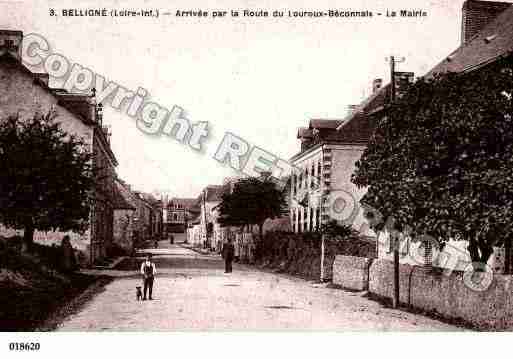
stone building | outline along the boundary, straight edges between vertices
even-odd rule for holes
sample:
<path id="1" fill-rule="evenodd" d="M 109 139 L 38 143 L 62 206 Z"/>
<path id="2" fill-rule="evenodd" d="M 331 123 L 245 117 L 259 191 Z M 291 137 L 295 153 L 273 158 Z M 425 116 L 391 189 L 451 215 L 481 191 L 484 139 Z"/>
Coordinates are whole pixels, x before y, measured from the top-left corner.
<path id="1" fill-rule="evenodd" d="M 341 221 L 350 217 L 354 226 L 362 225 L 363 217 L 359 212 L 355 219 L 351 218 L 354 206 L 349 205 L 340 213 L 336 211 L 337 201 L 351 204 L 351 200 L 358 202 L 365 192 L 351 183 L 350 179 L 355 167 L 355 163 L 361 156 L 372 131 L 372 128 L 367 120 L 361 117 L 359 111 L 351 112 L 345 120 L 327 119 L 311 119 L 308 127 L 298 129 L 297 137 L 301 140 L 301 151 L 295 155 L 290 160 L 296 170 L 291 176 L 289 201 L 291 225 L 294 232 L 316 231 L 324 224 L 333 219 Z"/>
<path id="2" fill-rule="evenodd" d="M 221 203 L 224 186 L 220 185 L 208 185 L 202 192 L 200 196 L 200 234 L 203 242 L 206 242 L 206 247 L 215 250 L 219 250 L 220 243 L 220 226 L 217 220 L 218 218 L 218 212 L 215 208 Z"/>
<path id="3" fill-rule="evenodd" d="M 155 198 L 152 194 L 141 192 L 139 192 L 139 196 L 150 206 L 149 219 L 148 225 L 149 229 L 149 237 L 152 239 L 162 239 L 163 229 L 163 202 Z"/>
<path id="4" fill-rule="evenodd" d="M 124 254 L 131 254 L 135 248 L 134 246 L 135 214 L 136 210 L 135 203 L 136 200 L 127 185 L 117 178 L 116 181 L 114 207 L 113 241 L 111 251 L 119 252 L 124 252 Z"/>
<path id="5" fill-rule="evenodd" d="M 174 197 L 164 202 L 163 209 L 163 215 L 164 237 L 167 237 L 173 233 L 184 233 L 187 227 L 188 223 L 193 217 L 193 212 L 191 211 L 197 200 L 196 198 L 180 198 Z"/>
<path id="6" fill-rule="evenodd" d="M 141 192 L 135 191 L 133 193 L 135 197 L 134 205 L 136 209 L 134 216 L 134 230 L 133 234 L 134 240 L 134 247 L 139 248 L 143 246 L 145 242 L 151 240 L 151 236 L 152 230 L 151 226 L 152 208 L 151 204 L 146 201 L 142 196 Z"/>
<path id="7" fill-rule="evenodd" d="M 91 263 L 107 255 L 107 248 L 112 244 L 113 222 L 113 204 L 115 169 L 117 162 L 116 158 L 110 147 L 110 134 L 102 122 L 101 104 L 97 103 L 94 94 L 72 93 L 62 89 L 58 89 L 50 87 L 48 74 L 33 72 L 22 63 L 21 53 L 23 37 L 22 31 L 0 30 L 0 119 L 15 115 L 22 119 L 31 119 L 37 114 L 54 113 L 56 120 L 65 132 L 75 135 L 83 140 L 88 148 L 93 154 L 93 165 L 95 177 L 94 199 L 90 214 L 90 226 L 84 234 L 68 233 L 72 238 L 72 243 L 82 243 L 76 246 L 85 249 L 85 254 Z M 42 242 L 47 238 L 53 242 L 57 237 L 62 237 L 65 233 L 45 233 L 35 232 L 35 239 Z"/>

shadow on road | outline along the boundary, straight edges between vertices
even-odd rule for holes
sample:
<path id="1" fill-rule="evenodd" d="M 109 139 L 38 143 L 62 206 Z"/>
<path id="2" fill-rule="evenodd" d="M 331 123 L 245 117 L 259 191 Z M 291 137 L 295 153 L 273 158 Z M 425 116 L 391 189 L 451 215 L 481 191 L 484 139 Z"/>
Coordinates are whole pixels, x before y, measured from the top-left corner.
<path id="1" fill-rule="evenodd" d="M 190 269 L 223 269 L 224 265 L 221 259 L 199 256 L 189 257 L 185 257 L 177 255 L 153 255 L 152 260 L 155 263 L 158 273 L 159 269 L 168 268 L 177 269 L 181 268 Z M 139 270 L 142 262 L 144 261 L 144 257 L 130 257 L 132 258 L 127 258 L 118 264 L 114 269 L 119 270 L 128 271 Z"/>

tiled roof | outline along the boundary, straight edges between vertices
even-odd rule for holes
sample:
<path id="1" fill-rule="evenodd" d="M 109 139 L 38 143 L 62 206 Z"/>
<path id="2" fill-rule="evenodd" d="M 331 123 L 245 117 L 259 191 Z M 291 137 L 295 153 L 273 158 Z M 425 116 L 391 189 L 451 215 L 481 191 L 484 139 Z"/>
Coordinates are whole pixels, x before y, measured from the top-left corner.
<path id="1" fill-rule="evenodd" d="M 49 76 L 45 73 L 34 73 L 29 69 L 20 61 L 8 52 L 0 54 L 0 63 L 13 64 L 19 68 L 22 71 L 32 76 L 35 83 L 42 87 L 57 99 L 58 104 L 75 115 L 82 122 L 87 125 L 94 126 L 98 125 L 95 121 L 94 113 L 96 104 L 92 96 L 80 93 L 70 93 L 64 89 L 50 88 L 48 82 Z M 113 152 L 109 143 L 106 139 L 102 130 L 98 131 L 99 137 L 103 138 L 105 144 L 104 148 L 116 166 L 118 163 L 116 157 Z"/>
<path id="2" fill-rule="evenodd" d="M 0 34 L 11 35 L 23 35 L 23 32 L 19 30 L 12 30 L 4 29 L 0 29 Z"/>
<path id="3" fill-rule="evenodd" d="M 58 98 L 59 104 L 71 112 L 81 117 L 87 123 L 91 124 L 95 124 L 95 117 L 94 113 L 95 103 L 93 99 L 90 95 L 86 94 L 81 94 L 58 92 L 53 92 Z"/>
<path id="4" fill-rule="evenodd" d="M 130 204 L 126 198 L 123 195 L 119 187 L 117 187 L 122 185 L 120 183 L 116 183 L 114 187 L 114 191 L 113 206 L 114 209 L 120 209 L 135 210 L 136 208 Z"/>
<path id="5" fill-rule="evenodd" d="M 222 195 L 227 188 L 226 186 L 220 185 L 210 185 L 205 189 L 206 193 L 206 201 L 221 201 L 222 197 Z"/>
<path id="6" fill-rule="evenodd" d="M 448 72 L 466 72 L 480 67 L 494 61 L 499 57 L 513 51 L 513 7 L 512 5 L 487 25 L 477 35 L 464 45 L 461 46 L 431 70 L 426 76 L 431 76 L 435 73 Z M 366 99 L 358 106 L 359 110 L 352 113 L 336 126 L 337 132 L 326 131 L 322 135 L 322 142 L 355 142 L 360 143 L 367 142 L 372 134 L 375 119 L 372 115 L 382 110 L 389 101 L 390 84 L 387 84 Z M 316 126 L 323 128 L 330 128 L 331 124 L 325 120 L 311 120 L 309 129 L 313 128 L 312 123 Z M 298 138 L 307 137 L 308 133 L 304 127 L 298 130 Z M 303 151 L 293 157 L 297 157 L 306 151 Z M 310 146 L 307 150 L 316 146 Z"/>
<path id="7" fill-rule="evenodd" d="M 309 128 L 312 129 L 336 129 L 343 121 L 339 119 L 311 119 L 309 124 Z"/>
<path id="8" fill-rule="evenodd" d="M 298 129 L 297 138 L 311 138 L 313 137 L 313 133 L 312 129 L 307 128 L 303 127 L 302 127 Z"/>
<path id="9" fill-rule="evenodd" d="M 374 120 L 368 113 L 364 112 L 357 112 L 346 122 L 341 126 L 339 128 L 333 136 L 333 140 L 350 143 L 366 143 L 370 138 L 374 129 Z"/>
<path id="10" fill-rule="evenodd" d="M 513 51 L 513 6 L 511 6 L 499 15 L 486 26 L 474 37 L 469 41 L 454 51 L 447 57 L 432 69 L 426 76 L 432 76 L 436 73 L 453 72 L 457 73 L 470 71 L 492 62 L 501 56 L 509 52 Z"/>
<path id="11" fill-rule="evenodd" d="M 197 200 L 196 198 L 172 198 L 169 200 L 169 204 L 174 203 L 182 205 L 185 209 L 189 209 L 195 205 Z"/>
<path id="12" fill-rule="evenodd" d="M 308 128 L 303 127 L 298 129 L 297 138 L 303 140 L 302 150 L 290 159 L 293 160 L 315 148 L 320 144 L 325 143 L 360 143 L 368 138 L 367 122 L 357 122 L 351 127 L 352 131 L 339 131 L 336 129 L 345 124 L 348 121 L 337 119 L 311 119 Z"/>

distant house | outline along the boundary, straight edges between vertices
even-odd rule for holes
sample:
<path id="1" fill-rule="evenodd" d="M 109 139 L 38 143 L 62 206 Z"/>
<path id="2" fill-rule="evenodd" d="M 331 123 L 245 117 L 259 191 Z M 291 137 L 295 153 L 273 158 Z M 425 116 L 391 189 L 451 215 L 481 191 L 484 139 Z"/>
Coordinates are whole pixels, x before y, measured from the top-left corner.
<path id="1" fill-rule="evenodd" d="M 148 234 L 149 238 L 158 240 L 162 239 L 163 229 L 163 204 L 161 200 L 157 199 L 151 194 L 142 192 L 138 192 L 141 199 L 146 202 L 146 204 L 150 206 L 148 225 L 149 230 Z"/>
<path id="2" fill-rule="evenodd" d="M 164 202 L 163 209 L 164 237 L 168 237 L 171 233 L 184 233 L 189 221 L 192 219 L 193 215 L 191 210 L 195 204 L 197 200 L 196 198 L 178 198 L 174 197 Z"/>
<path id="3" fill-rule="evenodd" d="M 201 222 L 200 218 L 200 214 L 198 213 L 192 218 L 188 224 L 187 233 L 187 239 L 188 243 L 195 247 L 201 247 L 202 245 L 201 230 L 200 224 Z"/>
<path id="4" fill-rule="evenodd" d="M 23 38 L 23 32 L 12 30 L 0 30 L 0 120 L 16 114 L 20 119 L 31 119 L 37 114 L 54 113 L 61 128 L 68 133 L 75 135 L 83 140 L 93 155 L 93 166 L 96 178 L 95 183 L 93 203 L 90 210 L 90 227 L 82 234 L 70 232 L 70 236 L 75 247 L 82 250 L 91 264 L 107 255 L 107 249 L 112 245 L 113 237 L 113 223 L 115 180 L 115 168 L 118 164 L 110 145 L 110 133 L 107 127 L 103 125 L 102 112 L 102 106 L 96 102 L 95 93 L 71 93 L 65 90 L 49 87 L 49 75 L 44 73 L 34 73 L 22 63 L 21 53 Z M 33 240 L 43 243 L 49 243 L 60 242 L 64 234 L 60 232 L 36 232 Z"/>
<path id="5" fill-rule="evenodd" d="M 200 201 L 200 231 L 202 240 L 206 243 L 207 248 L 214 250 L 219 250 L 222 242 L 222 236 L 220 230 L 220 226 L 217 220 L 218 218 L 218 212 L 216 208 L 221 202 L 222 198 L 222 194 L 226 187 L 222 185 L 208 185 L 202 192 L 199 199 Z"/>

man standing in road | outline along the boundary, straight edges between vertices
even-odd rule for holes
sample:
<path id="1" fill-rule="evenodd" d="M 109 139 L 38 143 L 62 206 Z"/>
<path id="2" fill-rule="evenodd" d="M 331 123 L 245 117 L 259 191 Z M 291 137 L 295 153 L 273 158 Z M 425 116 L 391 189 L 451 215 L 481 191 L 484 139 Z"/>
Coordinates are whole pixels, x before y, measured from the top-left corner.
<path id="1" fill-rule="evenodd" d="M 224 258 L 225 262 L 225 273 L 231 273 L 232 271 L 232 263 L 234 256 L 234 246 L 230 237 L 227 241 L 223 246 L 222 253 L 222 257 Z"/>
<path id="2" fill-rule="evenodd" d="M 143 276 L 144 291 L 143 300 L 147 300 L 147 291 L 149 291 L 149 300 L 152 300 L 152 294 L 154 278 L 156 274 L 156 268 L 154 264 L 151 259 L 152 256 L 150 252 L 147 256 L 146 260 L 142 263 L 140 271 Z"/>

